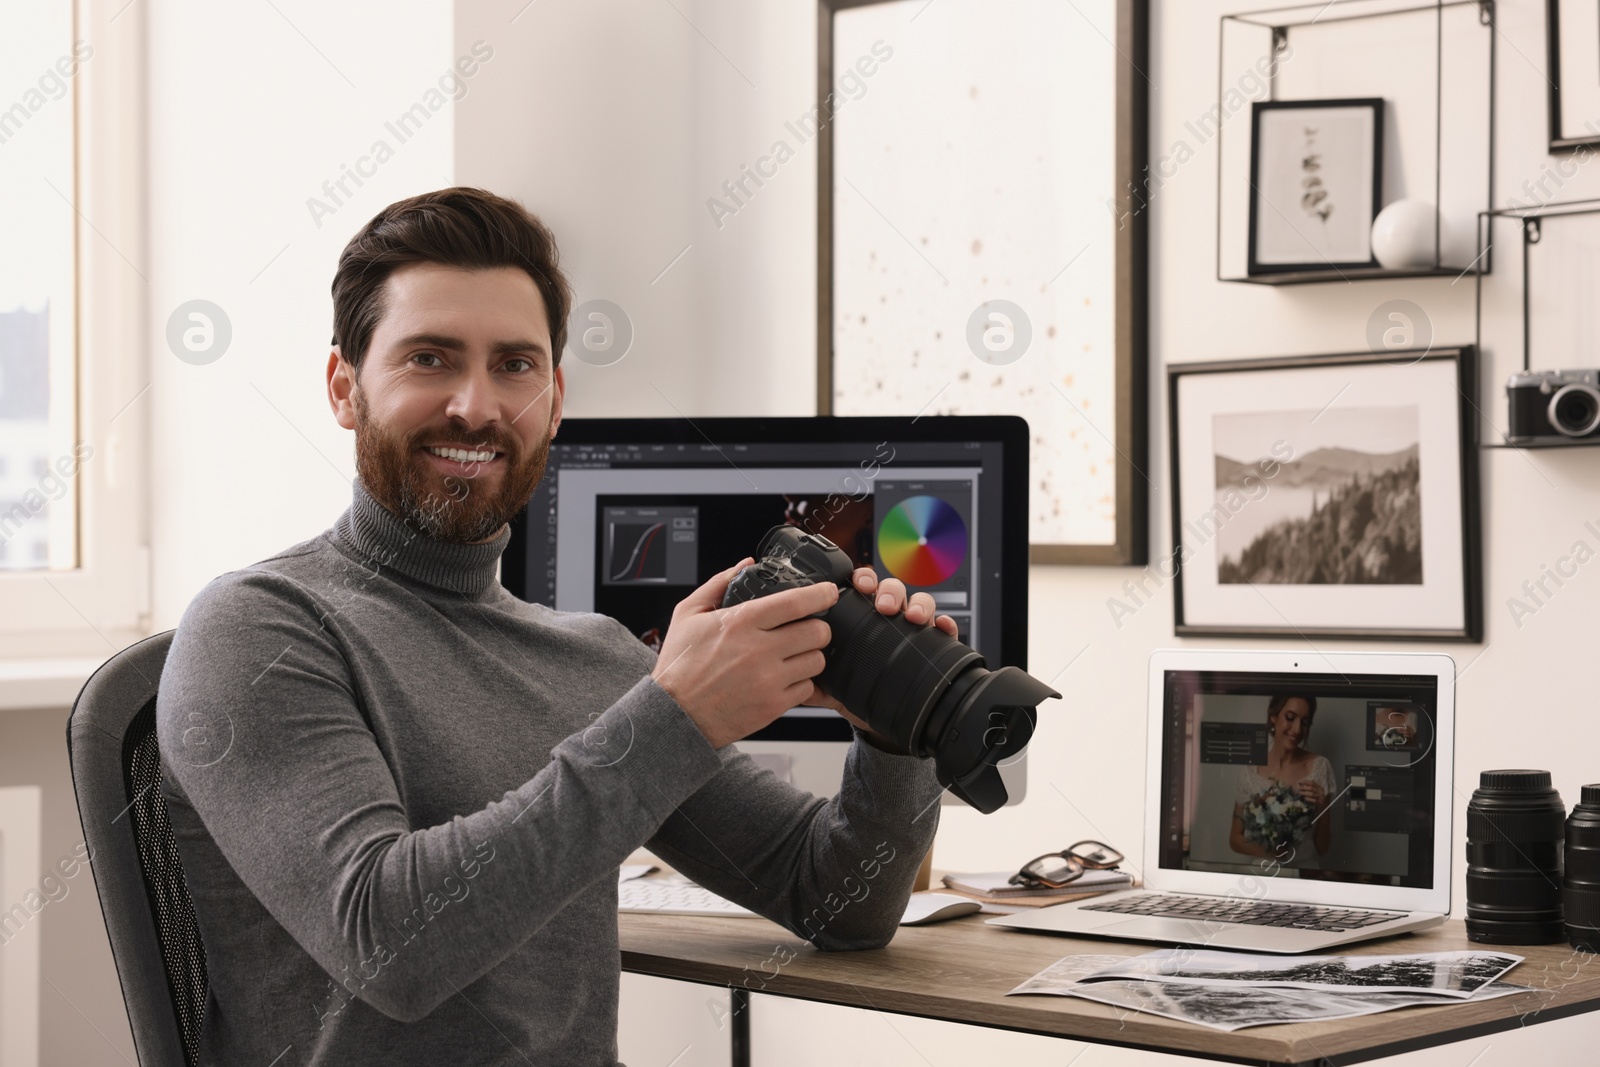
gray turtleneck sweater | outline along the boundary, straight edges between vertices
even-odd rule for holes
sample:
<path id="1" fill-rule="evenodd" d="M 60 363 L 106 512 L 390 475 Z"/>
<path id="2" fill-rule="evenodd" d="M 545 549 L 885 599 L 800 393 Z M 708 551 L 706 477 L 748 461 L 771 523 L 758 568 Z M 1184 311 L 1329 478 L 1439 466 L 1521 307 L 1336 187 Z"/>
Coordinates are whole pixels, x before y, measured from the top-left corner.
<path id="1" fill-rule="evenodd" d="M 351 506 L 325 534 L 207 584 L 182 616 L 160 684 L 157 713 L 166 799 L 205 946 L 210 982 L 200 1062 L 209 1066 L 615 1064 L 618 977 L 617 866 L 641 844 L 707 887 L 766 916 L 823 949 L 867 949 L 890 941 L 937 822 L 939 788 L 929 763 L 854 742 L 837 798 L 825 801 L 785 785 L 731 745 L 715 751 L 679 705 L 649 677 L 655 655 L 611 617 L 551 610 L 513 598 L 494 578 L 510 530 L 481 545 L 447 544 L 413 531 L 376 502 L 357 480 Z"/>

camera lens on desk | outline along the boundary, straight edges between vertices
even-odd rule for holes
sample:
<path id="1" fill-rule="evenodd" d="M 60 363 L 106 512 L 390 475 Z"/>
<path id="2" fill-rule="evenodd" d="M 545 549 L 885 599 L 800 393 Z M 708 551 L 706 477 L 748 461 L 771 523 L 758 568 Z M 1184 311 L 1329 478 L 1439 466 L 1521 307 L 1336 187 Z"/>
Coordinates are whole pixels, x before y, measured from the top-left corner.
<path id="1" fill-rule="evenodd" d="M 1566 821 L 1563 891 L 1563 901 L 1567 938 L 1573 947 L 1592 952 L 1600 952 L 1600 783 L 1582 787 L 1581 799 Z"/>
<path id="2" fill-rule="evenodd" d="M 1526 945 L 1560 942 L 1566 936 L 1562 908 L 1563 847 L 1567 811 L 1546 770 L 1499 770 L 1484 772 L 1467 808 L 1466 926 L 1469 940 L 1485 944 Z"/>

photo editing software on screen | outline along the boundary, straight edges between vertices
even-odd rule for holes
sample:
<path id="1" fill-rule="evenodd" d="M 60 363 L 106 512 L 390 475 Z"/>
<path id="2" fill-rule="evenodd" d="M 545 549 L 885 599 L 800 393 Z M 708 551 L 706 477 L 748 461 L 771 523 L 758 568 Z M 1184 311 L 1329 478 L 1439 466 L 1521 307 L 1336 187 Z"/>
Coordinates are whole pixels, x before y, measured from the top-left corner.
<path id="1" fill-rule="evenodd" d="M 1432 889 L 1434 834 L 1436 681 L 1429 677 L 1283 673 L 1170 671 L 1165 674 L 1162 755 L 1162 868 L 1257 875 L 1270 862 L 1278 876 Z"/>
<path id="2" fill-rule="evenodd" d="M 594 611 L 619 619 L 644 643 L 658 652 L 676 604 L 714 574 L 756 553 L 762 538 L 774 525 L 787 524 L 825 536 L 859 565 L 871 566 L 881 578 L 898 576 L 912 592 L 926 591 L 958 625 L 961 640 L 983 653 L 991 666 L 1001 665 L 1000 628 L 1003 609 L 1000 554 L 1002 444 L 994 441 L 933 441 L 566 444 L 553 441 L 546 473 L 527 509 L 522 597 L 566 611 Z"/>

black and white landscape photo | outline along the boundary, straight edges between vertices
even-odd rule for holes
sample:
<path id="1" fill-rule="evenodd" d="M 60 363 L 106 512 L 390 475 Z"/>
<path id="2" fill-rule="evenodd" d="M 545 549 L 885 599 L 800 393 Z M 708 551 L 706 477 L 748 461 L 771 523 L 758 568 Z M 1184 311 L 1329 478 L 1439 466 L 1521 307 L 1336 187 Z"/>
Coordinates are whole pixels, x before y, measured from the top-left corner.
<path id="1" fill-rule="evenodd" d="M 1177 364 L 1170 368 L 1174 556 L 1179 566 L 1173 606 L 1179 635 L 1408 636 L 1475 641 L 1481 633 L 1482 605 L 1475 441 L 1472 432 L 1470 391 L 1475 380 L 1473 348 L 1435 349 L 1404 361 L 1369 353 Z"/>
<path id="2" fill-rule="evenodd" d="M 1383 956 L 1326 956 L 1288 957 L 1232 952 L 1179 949 L 1155 951 L 1135 957 L 1091 955 L 1064 957 L 1010 991 L 1008 995 L 1039 994 L 1074 996 L 1134 1011 L 1229 1031 L 1253 1026 L 1345 1018 L 1422 1005 L 1439 1005 L 1532 992 L 1532 988 L 1499 980 L 1523 959 L 1516 954 L 1460 951 Z"/>
<path id="3" fill-rule="evenodd" d="M 1218 584 L 1298 585 L 1419 585 L 1423 582 L 1422 515 L 1418 406 L 1331 408 L 1320 411 L 1220 413 L 1213 416 L 1215 497 L 1219 504 L 1227 494 L 1247 500 L 1216 532 Z M 1264 477 L 1261 461 L 1286 455 L 1270 478 Z"/>
<path id="4" fill-rule="evenodd" d="M 1207 984 L 1245 984 L 1267 987 L 1279 986 L 1312 990 L 1412 992 L 1466 998 L 1519 964 L 1524 957 L 1510 953 L 1461 951 L 1365 956 L 1313 956 L 1291 957 L 1220 951 L 1173 949 L 1147 953 L 1086 976 L 1085 982 L 1104 977 Z"/>
<path id="5" fill-rule="evenodd" d="M 1261 988 L 1246 984 L 1229 985 L 1123 980 L 1076 983 L 1063 993 L 1139 1012 L 1197 1024 L 1221 1031 L 1231 1031 L 1254 1026 L 1341 1019 L 1417 1006 L 1436 1006 L 1460 1002 L 1452 998 L 1434 995 L 1376 991 L 1340 992 L 1284 987 Z M 1532 992 L 1531 988 L 1497 981 L 1481 986 L 1469 999 L 1480 1000 Z"/>

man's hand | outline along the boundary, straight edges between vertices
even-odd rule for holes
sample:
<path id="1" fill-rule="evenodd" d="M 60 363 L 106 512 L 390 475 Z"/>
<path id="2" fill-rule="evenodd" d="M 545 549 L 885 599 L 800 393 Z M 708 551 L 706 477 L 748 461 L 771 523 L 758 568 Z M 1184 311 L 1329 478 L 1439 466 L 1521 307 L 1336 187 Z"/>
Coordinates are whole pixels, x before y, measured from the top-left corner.
<path id="1" fill-rule="evenodd" d="M 823 651 L 831 642 L 831 629 L 824 620 L 808 617 L 825 611 L 837 602 L 840 590 L 828 582 L 783 591 L 726 608 L 720 606 L 733 576 L 755 560 L 750 557 L 716 575 L 678 604 L 651 676 L 687 713 L 716 749 L 757 732 L 790 708 L 801 704 L 831 708 L 869 734 L 872 728 L 814 683 L 826 663 Z M 933 596 L 923 591 L 908 598 L 904 583 L 893 577 L 880 582 L 871 567 L 860 567 L 851 575 L 855 589 L 874 598 L 879 612 L 892 616 L 903 612 L 911 623 L 934 624 L 952 637 L 959 636 L 956 621 L 946 614 L 935 617 Z M 894 743 L 872 733 L 883 747 L 895 749 Z"/>
<path id="2" fill-rule="evenodd" d="M 871 567 L 859 567 L 852 573 L 852 583 L 857 590 L 874 598 L 875 605 L 882 614 L 890 616 L 899 614 L 903 608 L 907 621 L 926 625 L 931 622 L 952 637 L 959 637 L 957 622 L 949 615 L 935 615 L 935 603 L 931 594 L 924 592 L 913 594 L 907 600 L 907 588 L 901 580 L 892 577 L 880 581 Z M 811 694 L 799 702 L 807 705 L 826 707 L 836 711 L 860 729 L 872 734 L 886 748 L 896 748 L 895 743 L 875 733 L 867 723 L 852 713 L 813 681 Z"/>
<path id="3" fill-rule="evenodd" d="M 815 688 L 813 677 L 822 671 L 832 631 L 824 620 L 807 617 L 825 611 L 837 602 L 841 590 L 829 582 L 785 590 L 726 608 L 720 607 L 733 576 L 754 559 L 748 558 L 714 576 L 676 606 L 652 677 L 688 714 L 714 748 L 721 748 L 766 726 L 790 708 L 806 702 Z"/>

